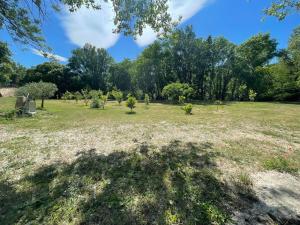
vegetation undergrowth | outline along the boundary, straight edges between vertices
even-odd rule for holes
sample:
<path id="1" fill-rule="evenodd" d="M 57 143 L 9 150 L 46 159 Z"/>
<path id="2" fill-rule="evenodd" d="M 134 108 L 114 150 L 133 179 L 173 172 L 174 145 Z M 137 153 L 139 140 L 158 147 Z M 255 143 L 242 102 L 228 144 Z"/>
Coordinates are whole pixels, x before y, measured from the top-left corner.
<path id="1" fill-rule="evenodd" d="M 104 224 L 109 225 L 130 224 L 224 224 L 229 221 L 229 215 L 228 206 L 232 200 L 225 184 L 219 181 L 218 177 L 219 173 L 215 165 L 214 159 L 216 155 L 211 151 L 212 143 L 204 143 L 197 145 L 190 143 L 184 144 L 178 141 L 174 141 L 167 146 L 158 150 L 144 143 L 137 149 L 129 153 L 125 152 L 115 152 L 108 155 L 98 154 L 95 149 L 79 152 L 76 160 L 70 164 L 55 163 L 51 165 L 44 165 L 33 173 L 14 183 L 3 180 L 0 183 L 0 205 L 1 211 L 0 224 L 24 224 L 28 223 L 57 224 L 67 223 L 72 224 Z"/>

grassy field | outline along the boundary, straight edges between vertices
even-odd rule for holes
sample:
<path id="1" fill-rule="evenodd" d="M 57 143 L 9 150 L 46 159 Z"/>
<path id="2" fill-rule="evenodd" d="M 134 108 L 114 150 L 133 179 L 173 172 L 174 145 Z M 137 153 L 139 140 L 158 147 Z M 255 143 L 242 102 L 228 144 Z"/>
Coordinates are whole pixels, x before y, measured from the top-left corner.
<path id="1" fill-rule="evenodd" d="M 211 104 L 194 104 L 193 115 L 185 115 L 180 106 L 156 103 L 147 107 L 142 103 L 138 104 L 134 114 L 130 114 L 124 103 L 120 106 L 115 102 L 109 102 L 104 110 L 91 109 L 80 103 L 50 100 L 45 102 L 46 110 L 40 111 L 32 118 L 17 118 L 11 121 L 0 116 L 0 224 L 182 224 L 223 224 L 230 223 L 232 213 L 242 208 L 251 198 L 251 175 L 257 171 L 276 170 L 299 176 L 300 160 L 300 104 L 265 103 L 229 103 L 219 107 Z M 14 108 L 15 98 L 0 98 L 0 113 Z"/>

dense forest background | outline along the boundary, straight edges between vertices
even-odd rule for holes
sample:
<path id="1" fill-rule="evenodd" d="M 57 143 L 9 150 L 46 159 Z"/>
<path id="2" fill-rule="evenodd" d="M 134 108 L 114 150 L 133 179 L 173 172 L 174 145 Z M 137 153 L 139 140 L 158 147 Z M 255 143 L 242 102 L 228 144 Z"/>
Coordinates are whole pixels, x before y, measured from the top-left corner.
<path id="1" fill-rule="evenodd" d="M 296 28 L 290 38 L 287 49 L 278 49 L 276 40 L 271 38 L 269 34 L 257 34 L 240 45 L 236 45 L 223 37 L 197 38 L 191 26 L 177 30 L 167 37 L 161 38 L 149 46 L 134 60 L 125 59 L 121 62 L 116 62 L 105 49 L 98 49 L 88 44 L 83 47 L 74 50 L 67 65 L 62 65 L 55 61 L 47 62 L 28 69 L 14 62 L 7 44 L 0 42 L 0 86 L 21 86 L 27 83 L 41 81 L 55 83 L 58 88 L 57 97 L 61 97 L 66 91 L 75 92 L 83 89 L 100 90 L 106 92 L 117 89 L 125 93 L 132 93 L 138 98 L 142 98 L 147 92 L 153 100 L 163 99 L 163 88 L 168 84 L 176 82 L 186 84 L 193 88 L 194 92 L 190 98 L 196 100 L 248 100 L 251 92 L 256 92 L 256 100 L 265 101 L 300 101 L 300 27 Z"/>

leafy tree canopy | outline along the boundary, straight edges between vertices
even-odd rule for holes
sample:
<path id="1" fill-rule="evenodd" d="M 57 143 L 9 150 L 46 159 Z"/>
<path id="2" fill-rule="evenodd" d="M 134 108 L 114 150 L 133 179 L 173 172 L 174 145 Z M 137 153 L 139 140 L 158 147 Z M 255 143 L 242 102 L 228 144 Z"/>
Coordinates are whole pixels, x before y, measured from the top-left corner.
<path id="1" fill-rule="evenodd" d="M 44 105 L 44 100 L 49 98 L 53 97 L 56 91 L 58 90 L 56 85 L 52 83 L 43 82 L 33 83 L 35 82 L 24 85 L 26 86 L 21 87 L 16 91 L 16 95 L 19 96 L 29 96 L 34 99 L 41 99 L 42 101 L 41 106 L 43 109 Z"/>
<path id="2" fill-rule="evenodd" d="M 274 0 L 274 1 L 271 6 L 267 9 L 265 11 L 266 14 L 269 15 L 277 17 L 279 20 L 283 20 L 290 14 L 297 12 L 299 12 L 300 8 L 300 1 L 298 0 Z"/>
<path id="3" fill-rule="evenodd" d="M 102 90 L 106 90 L 107 86 L 105 82 L 108 76 L 110 68 L 113 62 L 113 59 L 108 53 L 105 49 L 99 49 L 87 43 L 83 48 L 79 48 L 73 51 L 68 65 L 72 72 L 78 74 L 82 82 L 83 82 L 89 87 L 96 90 L 100 89 Z"/>
<path id="4" fill-rule="evenodd" d="M 177 83 L 172 83 L 164 87 L 164 88 L 162 92 L 163 96 L 165 96 L 174 101 L 178 101 L 178 100 L 180 96 L 185 96 L 183 97 L 187 98 L 191 97 L 194 93 L 194 92 L 193 88 L 189 86 L 190 85 L 184 83 L 180 83 L 176 82 Z"/>
<path id="5" fill-rule="evenodd" d="M 102 1 L 94 0 L 54 0 L 50 1 L 40 0 L 0 0 L 0 29 L 6 29 L 13 39 L 24 44 L 28 44 L 40 48 L 46 48 L 44 39 L 41 34 L 41 24 L 50 8 L 59 11 L 62 6 L 66 6 L 72 13 L 82 7 L 89 7 L 97 10 L 101 10 L 101 5 L 108 2 L 112 3 L 115 14 L 114 21 L 116 27 L 115 32 L 134 36 L 138 34 L 142 34 L 144 28 L 147 24 L 156 31 L 170 32 L 174 25 L 167 9 L 168 9 L 167 0 L 129 0 L 125 1 L 115 0 L 106 0 Z"/>

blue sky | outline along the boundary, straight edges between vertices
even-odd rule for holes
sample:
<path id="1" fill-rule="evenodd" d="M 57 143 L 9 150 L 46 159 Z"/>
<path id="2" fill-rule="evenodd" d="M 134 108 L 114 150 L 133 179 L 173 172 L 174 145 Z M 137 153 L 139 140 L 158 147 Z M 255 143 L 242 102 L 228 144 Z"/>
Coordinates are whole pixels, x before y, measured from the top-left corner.
<path id="1" fill-rule="evenodd" d="M 183 15 L 184 21 L 180 26 L 192 25 L 198 37 L 207 37 L 208 35 L 219 36 L 223 36 L 234 43 L 239 44 L 243 42 L 252 36 L 260 32 L 269 32 L 279 43 L 279 48 L 286 48 L 288 39 L 293 29 L 300 24 L 300 15 L 294 15 L 290 16 L 284 21 L 279 21 L 275 18 L 267 17 L 262 21 L 263 15 L 262 10 L 268 6 L 271 1 L 251 0 L 171 0 L 173 3 L 170 8 L 172 15 L 177 18 L 178 15 Z M 106 48 L 116 61 L 120 61 L 126 58 L 135 59 L 146 46 L 154 40 L 155 35 L 148 28 L 144 36 L 139 38 L 137 41 L 130 37 L 125 37 L 122 35 L 114 35 L 111 31 L 113 27 L 111 19 L 112 14 L 108 5 L 102 12 L 93 12 L 83 9 L 75 14 L 64 13 L 58 14 L 50 14 L 43 26 L 43 32 L 48 44 L 52 47 L 54 54 L 66 58 L 70 57 L 72 50 L 83 45 L 84 43 L 89 42 L 97 46 Z M 49 60 L 33 53 L 31 49 L 24 50 L 24 46 L 12 42 L 7 34 L 3 31 L 0 32 L 1 39 L 8 42 L 13 53 L 13 59 L 27 67 L 33 66 Z"/>

